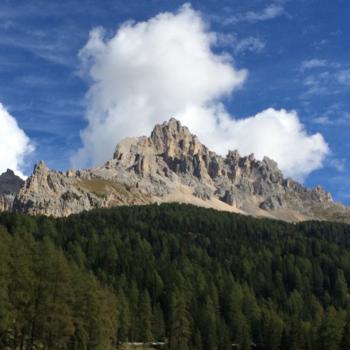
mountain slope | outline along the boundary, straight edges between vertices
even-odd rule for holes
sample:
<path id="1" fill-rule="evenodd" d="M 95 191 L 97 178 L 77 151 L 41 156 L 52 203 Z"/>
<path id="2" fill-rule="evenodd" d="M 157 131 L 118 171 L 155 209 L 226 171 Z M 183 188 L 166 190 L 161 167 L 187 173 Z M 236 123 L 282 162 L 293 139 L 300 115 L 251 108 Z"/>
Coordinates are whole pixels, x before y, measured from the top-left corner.
<path id="1" fill-rule="evenodd" d="M 308 219 L 324 219 L 350 221 L 350 210 L 342 205 L 334 203 L 330 195 L 320 187 L 309 189 L 290 179 L 285 179 L 274 161 L 266 157 L 261 161 L 255 159 L 253 155 L 241 157 L 237 151 L 229 151 L 225 158 L 211 151 L 174 118 L 167 122 L 156 126 L 149 137 L 128 138 L 120 142 L 117 146 L 112 160 L 98 168 L 70 171 L 65 173 L 49 170 L 43 162 L 37 164 L 33 173 L 17 196 L 14 205 L 15 210 L 33 214 L 41 214 L 57 216 L 65 216 L 98 207 L 109 207 L 125 204 L 143 204 L 157 202 L 184 202 L 206 207 L 252 215 L 283 219 L 289 221 L 296 221 Z"/>

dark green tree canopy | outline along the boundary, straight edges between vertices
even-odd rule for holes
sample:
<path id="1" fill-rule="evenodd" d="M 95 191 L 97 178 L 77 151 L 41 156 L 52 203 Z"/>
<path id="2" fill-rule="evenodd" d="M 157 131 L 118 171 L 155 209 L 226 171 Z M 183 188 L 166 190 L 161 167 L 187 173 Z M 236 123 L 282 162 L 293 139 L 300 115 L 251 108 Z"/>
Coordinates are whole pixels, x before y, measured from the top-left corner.
<path id="1" fill-rule="evenodd" d="M 171 349 L 212 350 L 232 349 L 232 345 L 244 349 L 330 349 L 349 349 L 350 330 L 350 225 L 322 222 L 310 222 L 291 224 L 273 220 L 259 219 L 181 204 L 164 204 L 97 210 L 59 219 L 4 213 L 0 214 L 0 349 L 115 349 L 132 342 L 158 342 Z"/>

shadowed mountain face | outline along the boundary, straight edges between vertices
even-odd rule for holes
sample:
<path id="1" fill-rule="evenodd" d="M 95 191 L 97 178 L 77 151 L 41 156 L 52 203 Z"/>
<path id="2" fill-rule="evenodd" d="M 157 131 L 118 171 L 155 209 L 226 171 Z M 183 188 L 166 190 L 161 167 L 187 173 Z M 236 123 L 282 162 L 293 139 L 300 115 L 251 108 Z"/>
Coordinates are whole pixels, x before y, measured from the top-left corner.
<path id="1" fill-rule="evenodd" d="M 290 179 L 285 179 L 274 161 L 266 157 L 262 160 L 256 160 L 253 154 L 242 158 L 237 151 L 229 151 L 225 158 L 211 151 L 199 141 L 197 137 L 175 119 L 171 119 L 167 122 L 156 126 L 149 137 L 127 138 L 118 144 L 112 159 L 102 166 L 91 169 L 72 171 L 64 173 L 51 170 L 41 161 L 36 165 L 33 174 L 26 182 L 17 195 L 14 204 L 14 210 L 35 214 L 63 216 L 99 207 L 109 207 L 126 204 L 143 204 L 157 202 L 182 202 L 229 211 L 290 221 L 297 221 L 309 219 L 350 221 L 350 209 L 334 202 L 331 196 L 320 187 L 309 189 Z"/>
<path id="2" fill-rule="evenodd" d="M 12 170 L 8 169 L 6 172 L 0 175 L 0 211 L 11 210 L 14 199 L 19 190 L 24 183 L 24 182 L 20 177 L 16 176 Z"/>

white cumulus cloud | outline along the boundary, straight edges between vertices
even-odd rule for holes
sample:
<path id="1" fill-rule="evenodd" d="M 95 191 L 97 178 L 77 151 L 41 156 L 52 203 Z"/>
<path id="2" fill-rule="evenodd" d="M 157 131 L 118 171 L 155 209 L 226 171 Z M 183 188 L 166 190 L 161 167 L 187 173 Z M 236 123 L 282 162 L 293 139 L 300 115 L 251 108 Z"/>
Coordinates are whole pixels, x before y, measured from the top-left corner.
<path id="1" fill-rule="evenodd" d="M 87 115 L 88 126 L 81 133 L 83 147 L 72 157 L 72 166 L 87 166 L 93 164 L 99 164 L 110 158 L 117 143 L 124 137 L 149 134 L 155 123 L 162 122 L 174 116 L 199 136 L 202 142 L 222 155 L 229 149 L 237 149 L 243 154 L 254 152 L 259 159 L 266 155 L 276 160 L 285 174 L 302 179 L 312 171 L 320 167 L 329 148 L 320 134 L 309 135 L 294 111 L 268 109 L 254 116 L 239 120 L 232 118 L 220 101 L 225 96 L 229 96 L 242 85 L 248 75 L 246 70 L 236 68 L 233 58 L 228 54 L 219 54 L 214 52 L 213 47 L 217 44 L 218 36 L 209 30 L 199 13 L 186 4 L 177 13 L 162 13 L 146 22 L 129 22 L 122 25 L 113 37 L 106 37 L 101 27 L 93 30 L 87 43 L 80 53 L 82 64 L 82 71 L 89 79 L 91 84 L 87 97 Z"/>
<path id="2" fill-rule="evenodd" d="M 9 114 L 5 107 L 0 102 L 0 174 L 4 172 L 8 168 L 12 169 L 18 176 L 24 177 L 22 170 L 24 160 L 26 156 L 32 152 L 34 148 L 29 139 L 21 128 L 19 127 L 15 118 Z"/>

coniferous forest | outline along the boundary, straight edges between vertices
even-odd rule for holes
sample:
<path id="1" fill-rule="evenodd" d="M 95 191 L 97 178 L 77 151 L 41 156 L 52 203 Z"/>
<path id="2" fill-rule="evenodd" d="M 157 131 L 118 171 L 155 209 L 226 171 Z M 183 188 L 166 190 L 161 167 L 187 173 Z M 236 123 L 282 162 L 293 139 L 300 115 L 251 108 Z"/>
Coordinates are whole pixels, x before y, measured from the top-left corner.
<path id="1" fill-rule="evenodd" d="M 122 348 L 128 342 L 165 342 L 165 348 L 174 350 L 279 349 L 287 350 L 312 349 L 325 350 L 350 349 L 350 225 L 321 222 L 309 222 L 294 224 L 265 219 L 258 219 L 180 204 L 163 204 L 98 210 L 58 219 L 43 217 L 32 217 L 15 213 L 1 213 L 0 219 L 0 349 L 34 349 L 105 350 Z"/>

